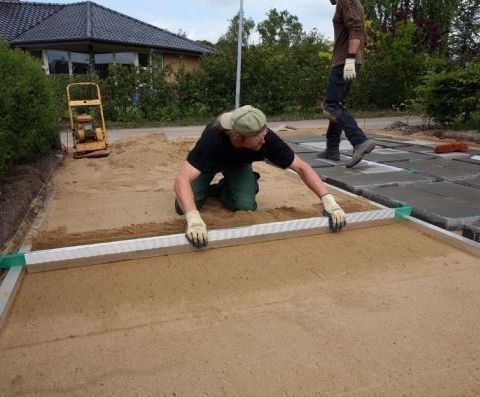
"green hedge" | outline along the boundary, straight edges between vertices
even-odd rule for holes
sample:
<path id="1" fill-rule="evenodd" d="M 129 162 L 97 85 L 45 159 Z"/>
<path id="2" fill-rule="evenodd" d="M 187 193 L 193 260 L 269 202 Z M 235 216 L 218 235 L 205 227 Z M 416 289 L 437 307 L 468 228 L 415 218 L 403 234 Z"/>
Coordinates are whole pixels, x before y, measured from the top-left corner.
<path id="1" fill-rule="evenodd" d="M 416 100 L 419 108 L 436 121 L 445 124 L 451 124 L 457 122 L 467 122 L 472 119 L 475 113 L 479 111 L 480 103 L 480 62 L 469 64 L 468 67 L 451 71 L 444 71 L 439 73 L 431 72 L 425 79 L 424 84 L 418 87 Z"/>
<path id="2" fill-rule="evenodd" d="M 12 164 L 46 153 L 58 140 L 58 116 L 54 92 L 51 82 L 47 77 L 40 64 L 29 55 L 19 50 L 13 50 L 4 42 L 0 42 L 0 49 L 0 154 L 0 177 L 4 177 Z"/>

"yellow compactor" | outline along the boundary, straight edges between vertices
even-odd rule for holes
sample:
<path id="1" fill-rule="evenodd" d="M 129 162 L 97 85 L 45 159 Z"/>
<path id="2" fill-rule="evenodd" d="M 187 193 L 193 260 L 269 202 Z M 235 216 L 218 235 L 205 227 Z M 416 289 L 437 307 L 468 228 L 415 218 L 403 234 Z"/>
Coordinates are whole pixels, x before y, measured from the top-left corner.
<path id="1" fill-rule="evenodd" d="M 104 157 L 109 155 L 111 151 L 109 147 L 107 131 L 105 125 L 102 102 L 99 85 L 91 82 L 70 83 L 66 88 L 71 130 L 73 138 L 73 158 L 96 157 Z M 85 99 L 72 99 L 71 90 L 75 87 L 94 87 L 96 92 L 96 97 Z"/>

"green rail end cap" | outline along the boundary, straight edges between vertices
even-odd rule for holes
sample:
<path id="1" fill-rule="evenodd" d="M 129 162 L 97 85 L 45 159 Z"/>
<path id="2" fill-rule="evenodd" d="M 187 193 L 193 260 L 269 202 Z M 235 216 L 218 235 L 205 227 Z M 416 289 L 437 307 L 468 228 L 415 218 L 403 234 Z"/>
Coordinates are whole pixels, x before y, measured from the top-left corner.
<path id="1" fill-rule="evenodd" d="M 412 208 L 409 206 L 403 206 L 401 207 L 395 208 L 395 217 L 400 218 L 411 216 Z"/>
<path id="2" fill-rule="evenodd" d="M 15 254 L 6 255 L 2 257 L 0 257 L 0 268 L 4 268 L 19 267 L 24 266 L 26 265 L 25 256 L 23 253 L 13 253 Z"/>

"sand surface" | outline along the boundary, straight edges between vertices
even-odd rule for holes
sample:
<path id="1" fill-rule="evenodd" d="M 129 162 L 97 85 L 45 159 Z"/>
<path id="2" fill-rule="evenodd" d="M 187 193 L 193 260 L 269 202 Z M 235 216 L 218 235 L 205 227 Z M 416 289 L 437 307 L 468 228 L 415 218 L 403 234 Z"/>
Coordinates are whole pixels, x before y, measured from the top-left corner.
<path id="1" fill-rule="evenodd" d="M 435 240 L 401 223 L 396 224 L 224 248 L 117 263 L 26 275 L 4 329 L 0 333 L 0 396 L 37 395 L 101 396 L 110 395 L 183 396 L 296 396 L 353 395 L 358 396 L 451 395 L 480 395 L 480 259 Z M 169 140 L 159 133 L 123 139 L 114 144 L 112 156 L 102 159 L 67 161 L 54 177 L 53 194 L 33 247 L 42 248 L 183 232 L 184 219 L 173 212 L 173 178 L 195 140 Z M 261 173 L 258 211 L 232 213 L 212 199 L 201 212 L 210 228 L 215 228 L 315 216 L 322 212 L 319 201 L 295 175 L 258 162 L 254 167 Z M 371 209 L 369 202 L 335 192 L 337 199 L 347 212 Z"/>
<path id="2" fill-rule="evenodd" d="M 121 139 L 113 144 L 113 153 L 107 158 L 74 160 L 69 157 L 53 178 L 54 192 L 39 232 L 33 239 L 33 249 L 43 249 L 64 246 L 178 233 L 185 232 L 184 217 L 176 215 L 173 204 L 174 200 L 173 183 L 176 175 L 188 152 L 195 144 L 195 139 L 168 139 L 162 134 L 147 134 Z M 226 209 L 215 199 L 210 199 L 202 210 L 202 216 L 210 229 L 229 227 L 319 216 L 322 211 L 320 200 L 292 173 L 257 161 L 253 166 L 260 174 L 260 191 L 257 197 L 259 208 L 256 212 L 248 211 L 233 212 Z M 371 205 L 364 199 L 353 199 L 335 192 L 339 203 L 347 213 L 372 209 Z M 304 130 L 295 133 L 307 133 L 312 131 Z"/>
<path id="3" fill-rule="evenodd" d="M 0 396 L 49 395 L 261 396 L 349 395 L 362 396 L 444 396 L 480 394 L 480 274 L 479 259 L 435 240 L 402 224 L 386 226 L 175 255 L 128 262 L 27 275 L 0 338 Z"/>

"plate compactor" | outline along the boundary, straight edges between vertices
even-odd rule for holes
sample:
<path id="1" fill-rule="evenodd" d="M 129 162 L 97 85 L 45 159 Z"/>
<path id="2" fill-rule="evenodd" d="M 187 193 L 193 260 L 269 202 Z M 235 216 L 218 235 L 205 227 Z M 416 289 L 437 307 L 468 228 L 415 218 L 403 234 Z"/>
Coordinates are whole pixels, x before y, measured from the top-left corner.
<path id="1" fill-rule="evenodd" d="M 109 147 L 107 136 L 107 131 L 105 125 L 101 95 L 98 84 L 89 82 L 83 82 L 70 84 L 66 87 L 71 130 L 73 138 L 73 158 L 85 158 L 104 157 L 109 155 L 111 151 Z M 73 87 L 94 87 L 96 92 L 96 97 L 87 99 L 72 99 L 71 92 Z M 76 108 L 80 108 L 79 112 Z"/>

